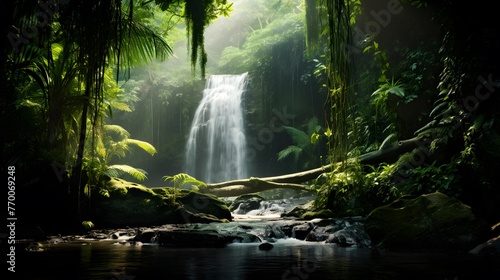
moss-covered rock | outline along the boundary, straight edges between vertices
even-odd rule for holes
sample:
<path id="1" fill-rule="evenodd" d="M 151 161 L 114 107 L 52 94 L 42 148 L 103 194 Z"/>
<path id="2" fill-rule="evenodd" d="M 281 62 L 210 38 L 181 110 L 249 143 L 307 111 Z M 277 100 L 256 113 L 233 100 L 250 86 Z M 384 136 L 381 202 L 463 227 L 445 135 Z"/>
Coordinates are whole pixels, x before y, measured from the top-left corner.
<path id="1" fill-rule="evenodd" d="M 303 205 L 299 205 L 293 208 L 289 211 L 280 215 L 283 217 L 291 217 L 300 218 L 307 212 L 311 212 L 314 210 L 313 203 L 315 201 L 311 201 Z"/>
<path id="2" fill-rule="evenodd" d="M 471 208 L 456 199 L 451 198 L 441 193 L 437 192 L 410 199 L 402 198 L 388 205 L 377 208 L 367 216 L 365 226 L 373 244 L 389 249 L 462 250 L 469 250 L 481 240 L 488 231 L 488 225 L 473 212 Z"/>
<path id="3" fill-rule="evenodd" d="M 327 209 L 321 209 L 323 210 L 315 211 L 309 211 L 304 213 L 301 217 L 302 218 L 300 219 L 309 220 L 317 218 L 331 218 L 335 217 L 335 215 L 331 210 Z"/>
<path id="4" fill-rule="evenodd" d="M 229 221 L 232 219 L 231 212 L 224 201 L 213 195 L 207 194 L 202 194 L 197 192 L 191 191 L 182 191 L 178 196 L 177 201 L 182 204 L 183 208 L 188 211 L 194 213 L 205 213 L 213 216 L 219 220 L 225 220 Z"/>
<path id="5" fill-rule="evenodd" d="M 162 188 L 152 189 L 141 185 L 116 178 L 109 178 L 104 187 L 97 193 L 93 194 L 92 220 L 96 227 L 103 228 L 112 228 L 129 226 L 133 227 L 140 226 L 153 226 L 172 223 L 188 223 L 195 222 L 199 223 L 218 222 L 226 222 L 231 220 L 231 213 L 223 201 L 214 196 L 202 194 L 195 192 L 182 190 L 174 190 L 170 188 Z"/>

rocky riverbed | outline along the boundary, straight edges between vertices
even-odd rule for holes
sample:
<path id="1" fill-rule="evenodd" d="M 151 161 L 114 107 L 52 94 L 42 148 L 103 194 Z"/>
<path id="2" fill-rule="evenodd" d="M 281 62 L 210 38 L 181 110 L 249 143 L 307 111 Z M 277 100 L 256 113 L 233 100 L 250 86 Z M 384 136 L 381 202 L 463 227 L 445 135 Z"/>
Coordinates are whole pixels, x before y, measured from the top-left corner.
<path id="1" fill-rule="evenodd" d="M 388 205 L 376 209 L 366 217 L 346 217 L 342 218 L 328 217 L 334 213 L 322 211 L 316 212 L 311 211 L 310 204 L 304 203 L 295 207 L 286 200 L 267 200 L 255 194 L 223 202 L 212 197 L 202 200 L 206 205 L 216 201 L 217 208 L 207 205 L 201 209 L 225 209 L 224 202 L 232 212 L 231 222 L 208 219 L 203 219 L 199 222 L 192 218 L 202 215 L 214 217 L 210 212 L 201 212 L 194 216 L 188 216 L 189 212 L 178 214 L 186 221 L 193 220 L 193 222 L 173 223 L 148 226 L 128 226 L 90 230 L 86 234 L 66 236 L 53 236 L 42 242 L 24 242 L 28 251 L 44 250 L 44 244 L 53 244 L 63 242 L 72 242 L 113 241 L 117 244 L 130 245 L 154 244 L 159 246 L 205 248 L 223 247 L 235 243 L 253 243 L 257 246 L 264 244 L 263 249 L 270 250 L 275 242 L 290 239 L 317 244 L 334 244 L 340 247 L 422 251 L 444 251 L 467 252 L 482 255 L 500 255 L 498 224 L 490 228 L 471 208 L 457 200 L 440 193 L 433 193 L 413 198 L 402 198 Z M 181 199 L 191 202 L 201 198 L 200 194 L 186 193 Z M 141 221 L 140 214 L 133 221 Z M 194 209 L 186 203 L 188 211 Z M 317 218 L 305 218 L 316 215 Z"/>

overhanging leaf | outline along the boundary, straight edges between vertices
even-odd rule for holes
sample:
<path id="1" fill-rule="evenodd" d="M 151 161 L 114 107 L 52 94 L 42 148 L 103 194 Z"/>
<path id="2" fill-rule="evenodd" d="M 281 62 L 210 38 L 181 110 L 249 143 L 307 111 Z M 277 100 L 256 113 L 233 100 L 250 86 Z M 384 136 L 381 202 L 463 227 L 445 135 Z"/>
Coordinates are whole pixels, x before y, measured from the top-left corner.
<path id="1" fill-rule="evenodd" d="M 147 179 L 147 172 L 144 170 L 127 165 L 123 165 L 115 164 L 117 165 L 113 165 L 109 166 L 107 172 L 106 170 L 106 174 L 110 176 L 115 175 L 115 176 L 112 177 L 118 177 L 116 175 L 120 175 L 124 173 L 131 175 L 133 177 L 138 180 L 142 181 L 146 179 Z"/>

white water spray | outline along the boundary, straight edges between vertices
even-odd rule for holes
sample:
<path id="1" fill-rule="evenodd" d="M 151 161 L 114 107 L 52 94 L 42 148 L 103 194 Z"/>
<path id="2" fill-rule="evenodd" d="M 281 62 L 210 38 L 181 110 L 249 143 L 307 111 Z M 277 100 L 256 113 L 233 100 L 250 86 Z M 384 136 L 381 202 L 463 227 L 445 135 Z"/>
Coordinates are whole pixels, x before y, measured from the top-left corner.
<path id="1" fill-rule="evenodd" d="M 211 183 L 243 178 L 247 177 L 247 170 L 244 157 L 246 145 L 243 123 L 243 115 L 241 105 L 241 98 L 246 86 L 247 73 L 239 75 L 213 75 L 207 80 L 202 99 L 196 111 L 191 128 L 186 149 L 186 173 L 200 180 Z"/>

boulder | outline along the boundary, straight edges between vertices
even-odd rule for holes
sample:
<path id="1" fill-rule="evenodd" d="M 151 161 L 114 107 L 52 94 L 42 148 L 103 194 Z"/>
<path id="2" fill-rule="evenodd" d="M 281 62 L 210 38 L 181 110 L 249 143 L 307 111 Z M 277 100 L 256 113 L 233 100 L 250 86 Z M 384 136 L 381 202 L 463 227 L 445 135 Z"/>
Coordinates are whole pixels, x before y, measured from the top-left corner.
<path id="1" fill-rule="evenodd" d="M 472 209 L 458 200 L 447 196 L 442 193 L 437 192 L 420 196 L 416 198 L 401 198 L 388 205 L 374 209 L 366 218 L 365 223 L 366 230 L 374 246 L 390 249 L 429 250 L 452 250 L 467 251 L 484 238 L 489 229 L 485 221 L 476 215 Z"/>
<path id="2" fill-rule="evenodd" d="M 477 255 L 486 256 L 500 256 L 500 236 L 491 239 L 485 242 L 480 244 L 471 250 L 470 249 L 469 253 Z"/>
<path id="3" fill-rule="evenodd" d="M 278 239 L 284 239 L 288 237 L 283 231 L 282 228 L 282 226 L 274 225 L 270 225 L 266 226 L 263 237 L 263 239 L 269 242 L 275 242 L 277 238 Z"/>
<path id="4" fill-rule="evenodd" d="M 156 243 L 158 231 L 156 230 L 148 229 L 138 233 L 134 238 L 133 241 L 137 241 L 143 243 Z"/>
<path id="5" fill-rule="evenodd" d="M 301 240 L 305 240 L 306 237 L 311 231 L 314 227 L 314 226 L 312 223 L 308 222 L 304 222 L 304 223 L 297 225 L 295 225 L 292 229 L 292 233 L 291 237 Z"/>
<path id="6" fill-rule="evenodd" d="M 225 203 L 221 200 L 212 195 L 207 195 L 192 191 L 182 190 L 174 190 L 170 188 L 157 188 L 153 189 L 117 178 L 110 178 L 106 185 L 98 194 L 94 194 L 92 201 L 92 222 L 99 228 L 119 228 L 128 226 L 132 227 L 149 226 L 156 226 L 166 224 L 193 223 L 227 222 L 231 220 L 231 213 Z"/>
<path id="7" fill-rule="evenodd" d="M 330 235 L 331 234 L 336 231 L 336 229 L 334 225 L 328 225 L 324 226 L 315 226 L 307 235 L 305 239 L 305 241 L 319 242 L 327 240 Z"/>
<path id="8" fill-rule="evenodd" d="M 265 242 L 264 242 L 260 244 L 259 247 L 260 250 L 270 250 L 274 247 L 271 243 Z"/>
<path id="9" fill-rule="evenodd" d="M 263 197 L 256 194 L 247 194 L 237 197 L 229 207 L 230 211 L 234 212 L 237 214 L 245 214 L 253 210 L 259 209 L 260 207 L 261 202 L 266 200 Z"/>
<path id="10" fill-rule="evenodd" d="M 497 223 L 491 227 L 490 234 L 490 236 L 494 236 L 493 237 L 486 241 L 476 246 L 476 247 L 469 251 L 469 253 L 476 255 L 487 256 L 500 256 L 500 223 Z"/>
<path id="11" fill-rule="evenodd" d="M 363 228 L 363 218 L 359 217 L 345 217 L 347 218 L 335 219 L 314 219 L 309 222 L 313 227 L 311 231 L 305 236 L 305 241 L 332 243 L 336 243 L 342 246 L 351 246 L 355 245 L 359 247 L 365 247 L 369 246 L 370 240 Z"/>
<path id="12" fill-rule="evenodd" d="M 184 209 L 192 213 L 204 213 L 212 216 L 219 220 L 231 221 L 232 217 L 231 212 L 227 206 L 225 202 L 213 195 L 209 194 L 202 194 L 198 192 L 190 191 L 183 191 L 178 197 L 177 201 L 181 203 Z"/>
<path id="13" fill-rule="evenodd" d="M 236 233 L 224 233 L 213 230 L 180 229 L 159 229 L 157 230 L 147 230 L 139 233 L 134 239 L 134 241 L 139 241 L 143 243 L 155 243 L 163 246 L 176 247 L 192 247 L 203 248 L 224 247 L 231 243 L 261 243 L 260 239 L 256 236 L 252 234 L 240 232 Z"/>
<path id="14" fill-rule="evenodd" d="M 293 208 L 289 211 L 280 215 L 283 217 L 290 217 L 301 218 L 304 214 L 308 212 L 312 212 L 314 208 L 313 206 L 313 202 L 315 201 L 311 201 L 307 203 L 302 205 L 299 205 Z"/>
<path id="15" fill-rule="evenodd" d="M 366 233 L 364 225 L 358 222 L 348 226 L 329 235 L 325 242 L 326 243 L 335 243 L 342 247 L 351 247 L 366 248 L 371 247 L 371 241 L 367 233 Z"/>

